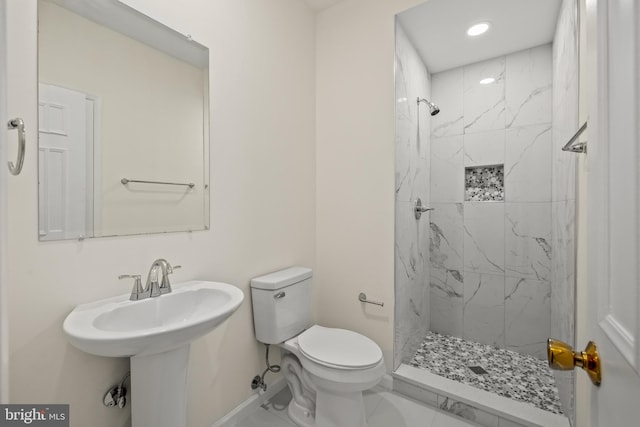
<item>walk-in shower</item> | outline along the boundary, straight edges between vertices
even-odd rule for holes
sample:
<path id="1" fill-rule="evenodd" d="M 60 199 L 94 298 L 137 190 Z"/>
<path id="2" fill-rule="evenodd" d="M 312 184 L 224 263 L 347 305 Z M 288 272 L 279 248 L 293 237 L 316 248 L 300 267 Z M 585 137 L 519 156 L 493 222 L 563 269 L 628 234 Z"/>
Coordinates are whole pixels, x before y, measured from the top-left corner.
<path id="1" fill-rule="evenodd" d="M 555 0 L 515 11 L 508 0 L 430 0 L 396 16 L 395 251 L 395 309 L 394 376 L 414 398 L 430 400 L 445 410 L 459 410 L 480 425 L 495 426 L 500 418 L 521 425 L 556 425 L 552 419 L 567 423 L 574 416 L 572 374 L 550 372 L 546 360 L 546 339 L 552 337 L 573 342 L 574 256 L 575 158 L 560 150 L 577 126 L 577 0 Z M 503 10 L 507 21 L 502 25 L 497 14 L 490 31 L 479 38 L 469 39 L 463 25 L 479 20 L 482 10 Z M 534 419 L 512 417 L 524 403 L 542 418 Z M 417 220 L 414 214 L 416 200 L 433 209 Z M 456 394 L 461 382 L 471 391 Z M 502 402 L 488 409 L 486 401 Z M 418 394 L 414 388 L 426 384 Z M 513 33 L 500 33 L 509 27 Z"/>

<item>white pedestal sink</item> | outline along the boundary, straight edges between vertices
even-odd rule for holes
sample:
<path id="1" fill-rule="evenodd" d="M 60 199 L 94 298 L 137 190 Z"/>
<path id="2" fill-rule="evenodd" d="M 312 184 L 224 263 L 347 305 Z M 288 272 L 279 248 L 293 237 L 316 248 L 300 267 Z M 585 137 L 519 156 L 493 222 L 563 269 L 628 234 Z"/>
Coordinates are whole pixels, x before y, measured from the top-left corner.
<path id="1" fill-rule="evenodd" d="M 233 313 L 243 301 L 244 295 L 238 288 L 225 283 L 198 281 L 193 281 L 173 285 L 173 292 L 157 297 L 131 302 L 128 294 L 77 306 L 65 319 L 63 328 L 71 344 L 85 352 L 101 356 L 131 358 L 131 387 L 132 427 L 186 427 L 187 371 L 190 343 L 197 338 L 211 331 Z"/>

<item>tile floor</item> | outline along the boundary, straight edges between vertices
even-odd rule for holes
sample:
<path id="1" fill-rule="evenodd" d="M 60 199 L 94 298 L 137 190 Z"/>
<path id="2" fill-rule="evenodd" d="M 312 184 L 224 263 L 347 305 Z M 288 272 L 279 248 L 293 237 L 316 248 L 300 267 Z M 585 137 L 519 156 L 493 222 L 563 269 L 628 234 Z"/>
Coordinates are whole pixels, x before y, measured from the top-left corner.
<path id="1" fill-rule="evenodd" d="M 365 393 L 365 406 L 369 427 L 473 427 L 478 425 L 463 420 L 395 393 L 377 387 L 370 391 Z M 287 416 L 287 406 L 291 398 L 288 387 L 257 410 L 230 427 L 297 427 Z"/>
<path id="2" fill-rule="evenodd" d="M 562 414 L 558 392 L 553 375 L 546 362 L 533 357 L 505 349 L 501 349 L 451 336 L 429 332 L 410 363 L 411 366 L 427 370 L 437 375 L 518 401 L 530 404 L 555 414 Z M 487 372 L 477 374 L 471 368 L 481 366 Z"/>

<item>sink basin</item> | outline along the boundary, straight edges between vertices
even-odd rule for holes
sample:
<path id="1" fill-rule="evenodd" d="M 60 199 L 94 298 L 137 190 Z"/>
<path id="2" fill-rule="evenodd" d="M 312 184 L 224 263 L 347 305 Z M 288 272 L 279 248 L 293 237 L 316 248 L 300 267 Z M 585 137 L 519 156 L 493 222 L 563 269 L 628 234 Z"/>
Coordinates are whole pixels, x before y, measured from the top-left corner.
<path id="1" fill-rule="evenodd" d="M 180 347 L 209 332 L 226 319 L 240 306 L 244 297 L 242 291 L 231 285 L 223 283 L 202 281 L 192 281 L 172 285 L 173 292 L 157 297 L 131 302 L 128 294 L 77 306 L 64 321 L 63 328 L 71 344 L 83 351 L 100 356 L 121 357 L 156 354 Z"/>
<path id="2" fill-rule="evenodd" d="M 224 283 L 201 281 L 192 281 L 172 285 L 173 292 L 156 297 L 132 302 L 127 294 L 77 306 L 65 319 L 63 329 L 70 343 L 81 350 L 95 355 L 113 357 L 130 357 L 132 417 L 132 427 L 187 427 L 187 370 L 191 342 L 211 331 L 235 312 L 244 299 L 244 294 L 238 288 Z"/>

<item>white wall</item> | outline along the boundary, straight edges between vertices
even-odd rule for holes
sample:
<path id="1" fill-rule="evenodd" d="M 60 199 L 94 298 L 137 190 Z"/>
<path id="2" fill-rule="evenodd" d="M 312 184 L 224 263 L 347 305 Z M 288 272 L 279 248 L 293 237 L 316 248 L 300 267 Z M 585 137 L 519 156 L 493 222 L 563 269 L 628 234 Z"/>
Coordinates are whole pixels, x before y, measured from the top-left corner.
<path id="1" fill-rule="evenodd" d="M 317 18 L 316 47 L 316 103 L 317 107 L 316 138 L 316 251 L 315 302 L 319 323 L 329 326 L 340 326 L 363 333 L 375 340 L 383 350 L 389 368 L 392 363 L 393 343 L 394 279 L 394 15 L 421 2 L 417 0 L 345 0 L 318 14 Z M 357 298 L 360 291 L 366 292 L 369 298 L 385 301 L 384 307 L 361 304 Z"/>
<path id="2" fill-rule="evenodd" d="M 27 157 L 22 175 L 9 181 L 9 263 L 11 379 L 12 402 L 71 403 L 72 427 L 128 426 L 128 411 L 103 408 L 101 400 L 106 388 L 118 381 L 128 368 L 127 360 L 102 358 L 84 354 L 67 343 L 60 328 L 65 316 L 77 304 L 130 291 L 130 283 L 116 281 L 117 274 L 130 273 L 146 274 L 153 259 L 163 257 L 184 267 L 175 273 L 174 282 L 197 278 L 230 282 L 245 291 L 246 301 L 222 327 L 193 344 L 190 363 L 189 427 L 207 427 L 250 395 L 250 378 L 263 370 L 263 348 L 254 339 L 248 284 L 251 277 L 294 264 L 314 267 L 315 202 L 314 129 L 315 105 L 314 14 L 300 0 L 190 0 L 186 2 L 147 0 L 128 1 L 158 20 L 172 26 L 211 48 L 211 231 L 203 232 L 43 243 L 38 242 L 37 228 L 36 99 L 36 0 L 8 0 L 9 65 L 8 115 L 24 117 L 28 127 Z"/>

